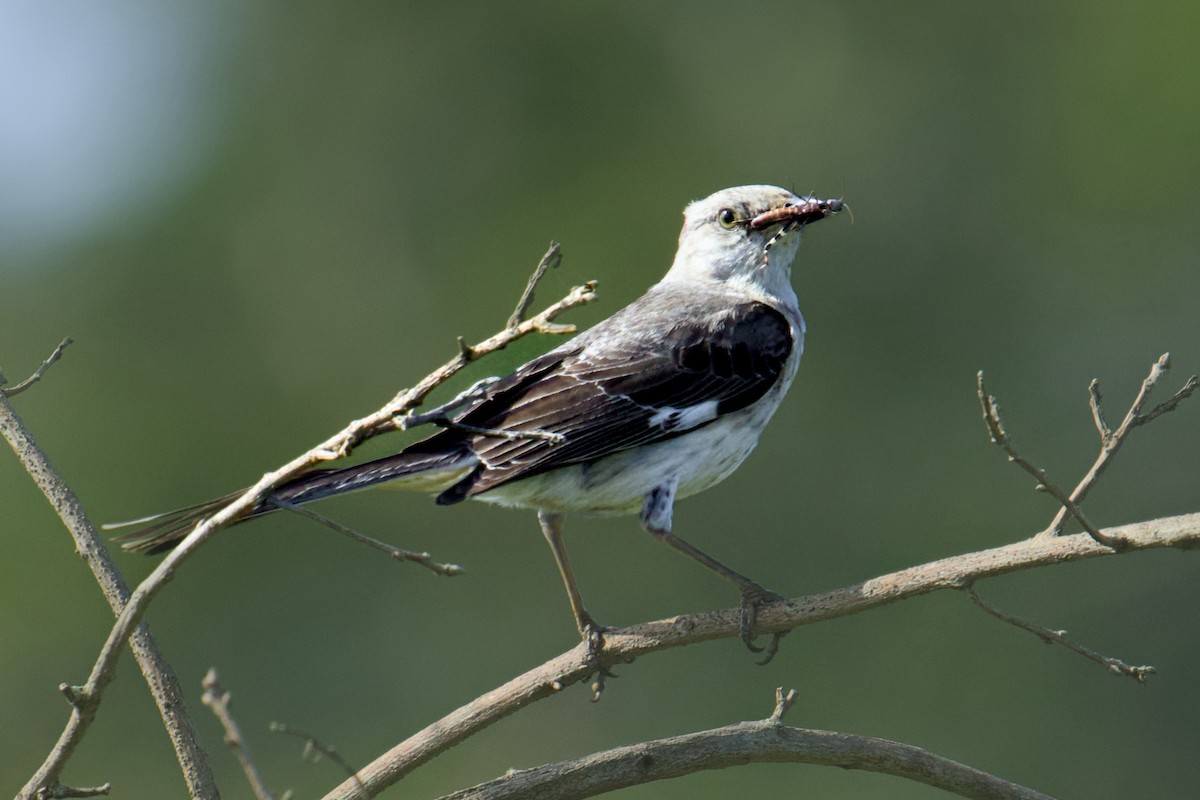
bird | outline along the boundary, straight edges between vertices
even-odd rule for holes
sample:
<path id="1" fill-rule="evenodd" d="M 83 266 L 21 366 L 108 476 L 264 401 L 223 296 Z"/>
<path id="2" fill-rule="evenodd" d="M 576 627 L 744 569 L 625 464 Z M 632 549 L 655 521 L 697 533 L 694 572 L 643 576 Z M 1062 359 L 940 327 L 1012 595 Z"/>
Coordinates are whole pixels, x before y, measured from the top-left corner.
<path id="1" fill-rule="evenodd" d="M 604 629 L 585 607 L 563 542 L 566 514 L 638 515 L 645 531 L 733 583 L 741 594 L 741 639 L 757 653 L 753 628 L 757 608 L 783 598 L 718 561 L 678 536 L 672 527 L 675 502 L 722 482 L 748 457 L 796 376 L 807 330 L 790 277 L 803 227 L 842 211 L 843 200 L 801 196 L 777 186 L 749 185 L 723 189 L 686 206 L 675 259 L 663 278 L 626 307 L 558 347 L 525 363 L 506 377 L 491 380 L 446 419 L 442 430 L 389 456 L 349 467 L 314 469 L 276 487 L 237 523 L 284 508 L 378 485 L 434 494 L 439 505 L 452 505 L 468 499 L 534 510 L 563 581 L 577 629 L 591 651 L 602 647 Z M 116 537 L 127 550 L 154 553 L 171 549 L 197 524 L 237 495 L 110 527 L 139 523 L 140 529 Z M 774 635 L 765 660 L 774 655 L 780 634 Z"/>

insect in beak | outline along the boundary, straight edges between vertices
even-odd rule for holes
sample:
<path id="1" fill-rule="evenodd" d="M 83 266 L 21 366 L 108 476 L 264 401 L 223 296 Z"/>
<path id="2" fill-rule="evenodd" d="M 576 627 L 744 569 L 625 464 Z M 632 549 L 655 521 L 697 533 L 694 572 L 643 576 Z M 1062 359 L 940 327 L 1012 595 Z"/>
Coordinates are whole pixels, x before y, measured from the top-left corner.
<path id="1" fill-rule="evenodd" d="M 819 220 L 841 211 L 845 204 L 839 199 L 826 200 L 810 197 L 800 203 L 770 210 L 753 217 L 749 222 L 749 227 L 754 230 L 762 230 L 776 224 L 785 223 L 787 230 Z"/>

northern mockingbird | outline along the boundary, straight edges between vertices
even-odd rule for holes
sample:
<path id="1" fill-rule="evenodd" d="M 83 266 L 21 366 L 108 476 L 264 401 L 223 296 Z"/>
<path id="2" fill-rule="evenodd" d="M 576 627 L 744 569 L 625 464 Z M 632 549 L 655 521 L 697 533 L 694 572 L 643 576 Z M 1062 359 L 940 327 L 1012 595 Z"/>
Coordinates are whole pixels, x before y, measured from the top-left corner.
<path id="1" fill-rule="evenodd" d="M 639 514 L 643 527 L 657 538 L 735 583 L 742 595 L 742 637 L 750 648 L 755 609 L 780 597 L 705 554 L 672 533 L 674 501 L 707 489 L 731 474 L 751 452 L 795 376 L 806 330 L 789 276 L 802 227 L 842 210 L 842 201 L 799 196 L 778 187 L 757 185 L 725 189 L 687 206 L 675 261 L 665 277 L 638 299 L 596 326 L 491 384 L 451 416 L 448 428 L 391 456 L 348 468 L 315 470 L 278 487 L 250 516 L 379 484 L 437 494 L 437 503 L 447 505 L 470 499 L 535 510 L 567 590 L 577 627 L 589 644 L 599 645 L 601 629 L 585 608 L 563 547 L 563 516 L 568 513 Z M 154 552 L 169 549 L 225 499 L 147 519 L 148 526 L 121 537 L 127 549 Z M 538 436 L 495 436 L 499 432 L 538 432 Z"/>

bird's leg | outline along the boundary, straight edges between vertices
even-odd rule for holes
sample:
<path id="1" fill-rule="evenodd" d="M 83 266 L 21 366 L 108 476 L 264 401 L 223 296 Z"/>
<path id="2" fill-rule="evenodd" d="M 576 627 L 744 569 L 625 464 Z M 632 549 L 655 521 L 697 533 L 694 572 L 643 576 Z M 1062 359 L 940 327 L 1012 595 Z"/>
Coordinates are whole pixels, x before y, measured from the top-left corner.
<path id="1" fill-rule="evenodd" d="M 584 606 L 563 542 L 563 515 L 539 510 L 538 518 L 541 529 L 550 547 L 567 592 L 572 612 L 582 639 L 586 643 L 589 656 L 595 660 L 599 669 L 604 670 L 599 665 L 598 657 L 603 645 L 603 627 L 594 620 Z"/>
<path id="2" fill-rule="evenodd" d="M 778 650 L 780 640 L 788 631 L 773 633 L 771 642 L 764 648 L 754 644 L 755 636 L 753 630 L 758 608 L 763 604 L 782 601 L 783 597 L 728 567 L 676 535 L 672 531 L 672 513 L 677 481 L 673 479 L 648 492 L 641 515 L 641 521 L 644 528 L 656 538 L 735 584 L 741 593 L 740 637 L 751 652 L 765 652 L 765 657 L 758 663 L 765 664 L 772 660 Z"/>
<path id="3" fill-rule="evenodd" d="M 741 593 L 740 638 L 752 652 L 765 652 L 764 658 L 759 661 L 760 665 L 769 663 L 777 653 L 780 641 L 787 631 L 773 633 L 770 643 L 764 648 L 754 644 L 754 626 L 758 608 L 764 604 L 782 601 L 784 597 L 764 587 L 752 580 L 729 568 L 668 530 L 664 532 L 649 531 L 665 543 L 734 583 Z"/>

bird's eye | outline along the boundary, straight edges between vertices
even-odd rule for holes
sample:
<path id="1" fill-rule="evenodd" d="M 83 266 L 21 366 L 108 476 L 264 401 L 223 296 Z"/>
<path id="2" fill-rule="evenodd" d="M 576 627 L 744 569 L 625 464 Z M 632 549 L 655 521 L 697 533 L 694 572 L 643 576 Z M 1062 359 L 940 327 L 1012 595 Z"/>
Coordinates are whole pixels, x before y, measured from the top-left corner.
<path id="1" fill-rule="evenodd" d="M 717 215 L 717 221 L 724 229 L 732 229 L 738 224 L 738 218 L 736 212 L 730 208 L 722 208 Z"/>

